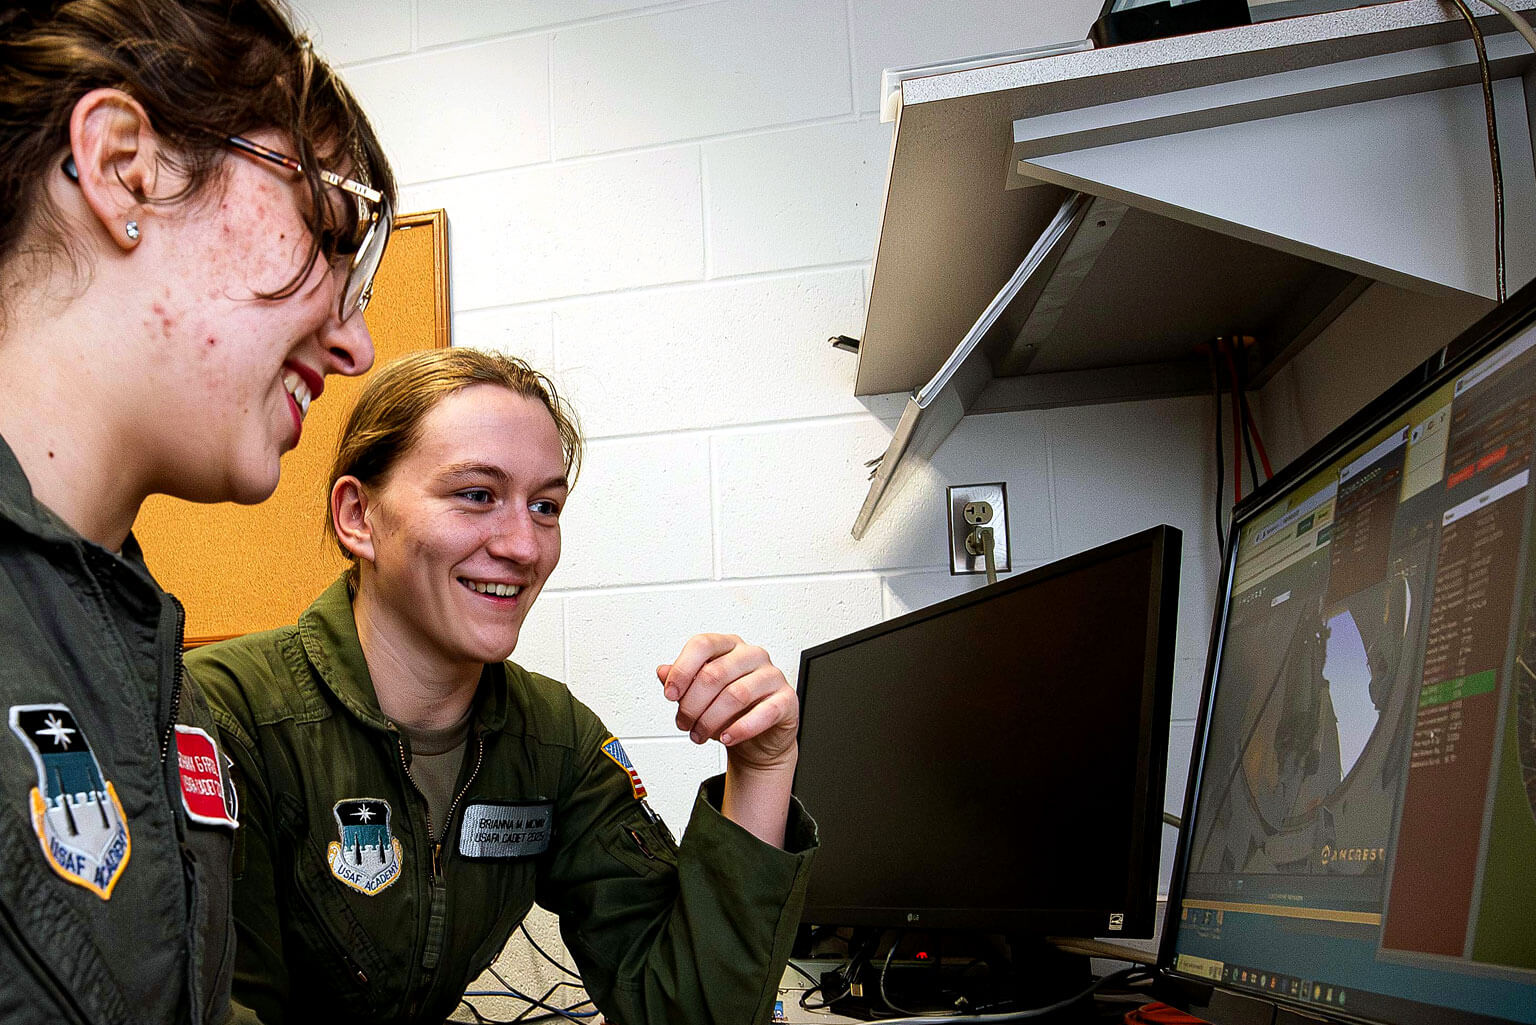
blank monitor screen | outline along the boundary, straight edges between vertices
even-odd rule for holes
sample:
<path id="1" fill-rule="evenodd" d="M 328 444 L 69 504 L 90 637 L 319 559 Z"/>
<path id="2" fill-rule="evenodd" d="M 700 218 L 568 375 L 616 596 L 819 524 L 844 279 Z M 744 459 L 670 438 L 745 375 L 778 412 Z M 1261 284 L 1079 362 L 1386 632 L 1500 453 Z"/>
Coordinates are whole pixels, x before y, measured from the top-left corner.
<path id="1" fill-rule="evenodd" d="M 812 867 L 804 921 L 820 924 L 940 927 L 1148 935 L 1155 903 L 1180 538 L 1174 528 L 1160 527 L 805 651 L 800 666 L 802 720 L 795 792 L 819 822 L 821 845 Z"/>
<path id="2" fill-rule="evenodd" d="M 1384 402 L 1305 460 L 1290 484 L 1239 517 L 1218 629 L 1189 841 L 1185 850 L 1181 899 L 1170 911 L 1175 974 L 1338 1018 L 1390 1022 L 1536 1021 L 1536 577 L 1531 456 L 1536 434 L 1536 334 L 1528 318 L 1499 345 L 1474 351 L 1396 402 Z"/>

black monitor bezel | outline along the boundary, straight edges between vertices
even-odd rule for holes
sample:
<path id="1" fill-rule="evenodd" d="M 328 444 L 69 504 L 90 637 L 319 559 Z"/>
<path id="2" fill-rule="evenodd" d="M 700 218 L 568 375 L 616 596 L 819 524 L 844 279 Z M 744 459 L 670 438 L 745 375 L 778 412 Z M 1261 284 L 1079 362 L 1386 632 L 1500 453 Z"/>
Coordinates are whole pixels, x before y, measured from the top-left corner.
<path id="1" fill-rule="evenodd" d="M 1142 677 L 1135 820 L 1139 823 L 1126 884 L 1101 908 L 1078 909 L 887 907 L 852 905 L 806 905 L 801 922 L 820 925 L 1066 935 L 1103 935 L 1111 913 L 1124 913 L 1124 926 L 1115 936 L 1151 937 L 1155 924 L 1169 719 L 1171 708 L 1182 534 L 1176 527 L 1161 525 L 1039 567 L 802 651 L 797 687 L 802 713 L 805 708 L 809 662 L 818 656 L 1004 595 L 1136 549 L 1150 549 L 1150 594 L 1152 601 L 1147 636 L 1148 651 L 1154 652 Z M 798 798 L 801 780 L 798 768 L 793 789 Z"/>
<path id="2" fill-rule="evenodd" d="M 1234 579 L 1236 542 L 1245 526 L 1295 486 L 1324 469 L 1382 425 L 1426 397 L 1516 335 L 1536 326 L 1536 284 L 1534 280 L 1469 328 L 1320 441 L 1234 508 L 1223 556 L 1196 729 L 1193 740 L 1180 830 L 1159 947 L 1156 990 L 1162 1000 L 1221 1025 L 1259 1025 L 1270 1021 L 1335 1022 L 1345 1025 L 1397 1025 L 1279 996 L 1265 996 L 1180 974 L 1175 970 L 1177 930 L 1175 912 L 1182 904 L 1199 782 L 1204 761 L 1216 672 L 1221 662 L 1224 627 Z M 1412 1025 L 1518 1025 L 1505 1019 L 1404 1001 L 1411 1008 L 1425 1011 Z"/>

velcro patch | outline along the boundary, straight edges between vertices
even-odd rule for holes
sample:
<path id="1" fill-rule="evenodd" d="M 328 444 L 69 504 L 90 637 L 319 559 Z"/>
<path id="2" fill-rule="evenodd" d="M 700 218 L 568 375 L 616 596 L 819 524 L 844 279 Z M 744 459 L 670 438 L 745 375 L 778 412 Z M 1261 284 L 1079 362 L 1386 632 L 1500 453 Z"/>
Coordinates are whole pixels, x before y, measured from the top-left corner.
<path id="1" fill-rule="evenodd" d="M 126 816 L 112 782 L 106 779 L 83 729 L 67 705 L 55 703 L 10 706 L 9 726 L 27 749 L 37 771 L 38 784 L 28 795 L 32 822 L 43 853 L 56 873 L 66 880 L 87 889 L 103 900 L 109 899 L 131 856 L 131 839 Z"/>
<path id="2" fill-rule="evenodd" d="M 646 789 L 632 763 L 623 748 L 619 740 L 615 737 L 609 737 L 602 745 L 603 752 L 627 773 L 636 800 L 643 800 L 647 795 Z"/>
<path id="3" fill-rule="evenodd" d="M 466 858 L 481 860 L 509 860 L 540 855 L 548 849 L 552 835 L 552 802 L 485 801 L 466 806 L 461 822 L 459 840 L 459 854 Z"/>
<path id="4" fill-rule="evenodd" d="M 202 824 L 237 828 L 236 807 L 233 789 L 222 770 L 220 753 L 215 742 L 209 734 L 200 728 L 178 724 L 175 728 L 178 766 L 183 807 L 189 819 Z"/>

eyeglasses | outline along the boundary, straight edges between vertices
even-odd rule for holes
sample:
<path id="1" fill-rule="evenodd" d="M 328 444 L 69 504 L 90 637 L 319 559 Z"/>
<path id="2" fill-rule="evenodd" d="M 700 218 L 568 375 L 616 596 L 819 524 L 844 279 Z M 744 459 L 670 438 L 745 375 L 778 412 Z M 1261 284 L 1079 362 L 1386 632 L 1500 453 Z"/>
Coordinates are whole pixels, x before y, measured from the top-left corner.
<path id="1" fill-rule="evenodd" d="M 354 313 L 365 310 L 372 297 L 374 279 L 389 239 L 393 216 L 392 206 L 383 193 L 365 184 L 322 169 L 319 173 L 321 180 L 341 190 L 353 199 L 356 208 L 348 237 L 337 237 L 335 255 L 350 255 L 351 259 L 338 311 L 339 319 L 344 322 Z M 235 149 L 298 173 L 303 173 L 302 165 L 296 159 L 239 136 L 230 136 L 225 141 Z"/>

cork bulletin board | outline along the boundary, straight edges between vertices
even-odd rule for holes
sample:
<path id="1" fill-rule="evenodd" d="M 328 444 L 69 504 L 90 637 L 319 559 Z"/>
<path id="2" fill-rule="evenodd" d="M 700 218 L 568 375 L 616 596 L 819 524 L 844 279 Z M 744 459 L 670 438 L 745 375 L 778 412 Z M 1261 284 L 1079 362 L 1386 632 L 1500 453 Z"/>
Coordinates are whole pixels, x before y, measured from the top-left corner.
<path id="1" fill-rule="evenodd" d="M 187 610 L 186 636 L 188 647 L 294 622 L 305 607 L 338 575 L 346 563 L 322 532 L 327 507 L 326 482 L 338 434 L 369 375 L 356 379 L 332 375 L 306 418 L 300 446 L 283 457 L 281 482 L 272 498 L 258 506 L 199 505 L 159 495 L 146 502 L 133 528 L 158 583 L 182 600 Z M 449 345 L 446 214 L 440 210 L 397 216 L 388 249 L 376 277 L 374 297 L 364 315 L 374 341 L 377 367 L 411 351 Z"/>

